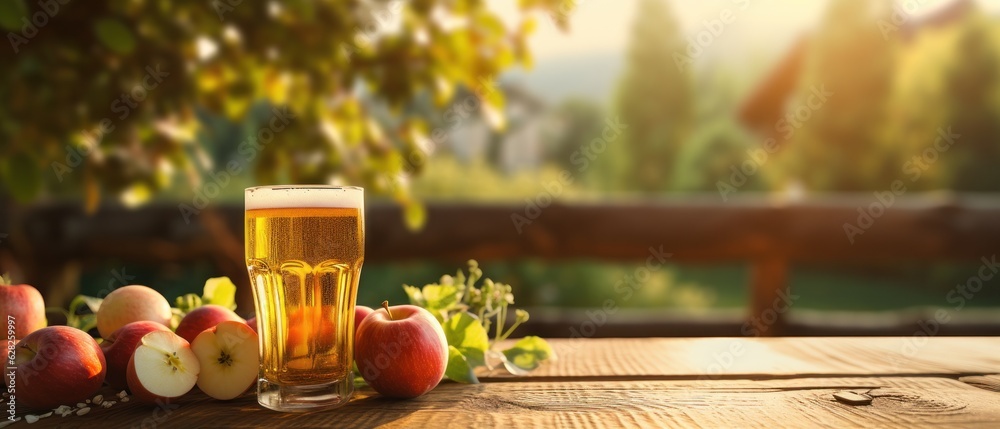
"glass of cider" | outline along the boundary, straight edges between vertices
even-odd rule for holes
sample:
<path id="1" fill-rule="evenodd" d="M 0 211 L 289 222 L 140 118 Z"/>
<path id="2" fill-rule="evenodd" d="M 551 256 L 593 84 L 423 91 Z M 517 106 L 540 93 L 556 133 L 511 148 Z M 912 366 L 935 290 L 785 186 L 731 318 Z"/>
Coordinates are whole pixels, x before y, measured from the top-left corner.
<path id="1" fill-rule="evenodd" d="M 364 259 L 365 238 L 364 217 L 364 190 L 358 187 L 316 186 L 264 186 L 245 189 L 245 257 L 254 295 L 256 314 L 259 330 L 260 368 L 257 387 L 258 401 L 262 406 L 279 411 L 302 412 L 333 408 L 348 403 L 353 392 L 353 343 L 355 302 L 360 273 Z"/>

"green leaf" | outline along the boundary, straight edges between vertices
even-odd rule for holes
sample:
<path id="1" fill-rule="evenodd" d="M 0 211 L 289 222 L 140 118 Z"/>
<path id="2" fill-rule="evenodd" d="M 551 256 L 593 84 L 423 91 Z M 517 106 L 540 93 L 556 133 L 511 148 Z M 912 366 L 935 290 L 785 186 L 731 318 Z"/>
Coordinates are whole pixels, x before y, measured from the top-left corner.
<path id="1" fill-rule="evenodd" d="M 361 375 L 360 371 L 357 366 L 356 361 L 352 361 L 353 382 L 355 390 L 361 389 L 367 387 L 367 383 Z"/>
<path id="2" fill-rule="evenodd" d="M 236 287 L 229 277 L 223 276 L 208 279 L 205 284 L 202 299 L 205 304 L 212 304 L 222 306 L 235 311 L 237 305 L 235 301 Z"/>
<path id="3" fill-rule="evenodd" d="M 489 338 L 487 332 L 477 317 L 467 312 L 459 312 L 449 319 L 442 325 L 449 345 L 458 349 L 468 360 L 473 367 L 480 366 L 485 364 L 485 358 L 484 354 L 489 347 Z"/>
<path id="4" fill-rule="evenodd" d="M 70 303 L 67 316 L 67 325 L 81 330 L 86 332 L 96 327 L 96 314 L 103 300 L 99 298 L 82 295 L 77 295 Z"/>
<path id="5" fill-rule="evenodd" d="M 186 313 L 179 309 L 174 306 L 171 310 L 171 319 L 169 323 L 169 327 L 172 331 L 176 331 L 179 324 L 186 314 Z"/>
<path id="6" fill-rule="evenodd" d="M 118 20 L 111 18 L 104 18 L 96 21 L 94 29 L 96 36 L 105 46 L 114 51 L 121 54 L 127 54 L 133 50 L 136 44 L 134 37 L 131 30 Z"/>
<path id="7" fill-rule="evenodd" d="M 433 312 L 441 310 L 449 310 L 455 307 L 458 303 L 458 288 L 451 285 L 432 285 L 424 286 L 422 293 L 425 303 L 425 308 L 429 311 Z"/>
<path id="8" fill-rule="evenodd" d="M 414 231 L 420 230 L 424 225 L 426 221 L 426 210 L 423 204 L 415 201 L 405 203 L 404 212 L 405 223 L 409 230 Z"/>
<path id="9" fill-rule="evenodd" d="M 408 297 L 411 305 L 419 306 L 426 308 L 427 305 L 420 288 L 404 284 L 403 286 L 404 290 Z"/>
<path id="10" fill-rule="evenodd" d="M 22 17 L 27 17 L 28 13 L 28 8 L 23 0 L 2 0 L 0 3 L 0 26 L 7 30 L 14 31 L 20 31 L 23 22 L 21 20 Z"/>
<path id="11" fill-rule="evenodd" d="M 100 307 L 103 301 L 104 300 L 100 298 L 82 295 L 78 295 L 73 302 L 80 302 L 77 306 L 85 306 L 91 313 L 96 314 Z M 71 310 L 75 310 L 72 306 L 72 302 L 71 301 Z"/>
<path id="12" fill-rule="evenodd" d="M 515 366 L 520 369 L 528 371 L 535 369 L 544 361 L 555 358 L 555 354 L 550 345 L 542 338 L 535 336 L 527 336 L 515 343 L 513 347 L 504 351 L 503 353 L 508 363 Z"/>
<path id="13" fill-rule="evenodd" d="M 203 305 L 202 298 L 197 295 L 198 294 L 189 293 L 176 298 L 174 307 L 183 315 Z"/>
<path id="14" fill-rule="evenodd" d="M 478 384 L 479 380 L 475 375 L 473 370 L 474 366 L 470 365 L 468 359 L 456 347 L 449 345 L 449 357 L 445 375 L 452 380 L 460 383 L 471 384 Z"/>
<path id="15" fill-rule="evenodd" d="M 353 378 L 353 383 L 355 391 L 356 390 L 358 390 L 369 387 L 367 383 L 362 376 L 356 374 Z"/>
<path id="16" fill-rule="evenodd" d="M 15 199 L 21 202 L 28 202 L 38 194 L 42 187 L 42 171 L 40 171 L 38 164 L 34 158 L 26 153 L 21 152 L 12 156 L 7 162 L 6 168 L 4 168 L 2 181 Z"/>

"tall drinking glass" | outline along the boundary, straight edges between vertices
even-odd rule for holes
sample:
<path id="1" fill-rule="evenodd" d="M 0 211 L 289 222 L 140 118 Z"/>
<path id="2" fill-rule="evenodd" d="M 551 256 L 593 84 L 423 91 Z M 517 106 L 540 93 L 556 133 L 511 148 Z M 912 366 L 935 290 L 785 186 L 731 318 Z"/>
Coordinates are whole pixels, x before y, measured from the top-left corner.
<path id="1" fill-rule="evenodd" d="M 254 293 L 257 322 L 259 327 L 260 367 L 257 389 L 258 401 L 262 406 L 279 411 L 309 411 L 340 406 L 348 402 L 353 392 L 353 320 L 357 288 L 364 257 L 364 224 L 363 189 L 356 187 L 308 186 L 266 186 L 249 188 L 245 192 L 245 252 L 248 270 Z"/>

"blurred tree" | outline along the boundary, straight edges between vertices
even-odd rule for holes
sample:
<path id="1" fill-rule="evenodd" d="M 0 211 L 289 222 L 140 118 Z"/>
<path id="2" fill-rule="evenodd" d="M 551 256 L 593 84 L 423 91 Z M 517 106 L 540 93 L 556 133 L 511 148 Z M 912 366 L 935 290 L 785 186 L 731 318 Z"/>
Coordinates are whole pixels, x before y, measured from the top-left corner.
<path id="1" fill-rule="evenodd" d="M 618 170 L 607 176 L 626 178 L 625 189 L 645 192 L 657 192 L 669 187 L 677 154 L 690 129 L 693 116 L 693 95 L 689 63 L 675 62 L 675 54 L 685 55 L 691 47 L 682 39 L 679 25 L 668 6 L 663 0 L 643 0 L 639 6 L 626 62 L 626 70 L 619 89 L 617 109 L 621 122 L 627 125 L 621 142 L 609 145 L 609 155 L 599 163 L 614 164 L 618 156 L 615 152 L 624 151 L 627 155 L 621 165 L 612 168 Z"/>
<path id="2" fill-rule="evenodd" d="M 884 37 L 876 22 L 891 22 L 892 0 L 832 0 L 812 41 L 798 91 L 789 102 L 786 116 L 776 126 L 780 138 L 789 140 L 782 145 L 787 148 L 783 163 L 788 179 L 800 181 L 810 190 L 827 190 L 850 191 L 883 188 L 899 175 L 899 163 L 887 156 L 888 147 L 878 146 L 886 118 L 886 103 L 891 89 L 897 41 L 895 37 Z"/>
<path id="3" fill-rule="evenodd" d="M 599 105 L 587 99 L 567 99 L 557 107 L 553 113 L 558 125 L 559 131 L 548 144 L 546 158 L 562 168 L 575 172 L 580 165 L 573 165 L 573 153 L 579 151 L 594 139 L 600 137 L 604 126 L 605 113 Z"/>
<path id="4" fill-rule="evenodd" d="M 741 183 L 746 173 L 735 173 L 743 167 L 743 163 L 754 162 L 748 152 L 750 150 L 760 150 L 760 144 L 753 141 L 739 125 L 724 117 L 704 123 L 682 148 L 678 154 L 672 188 L 680 191 L 693 192 L 718 192 L 717 184 L 720 180 L 727 183 Z M 746 179 L 746 184 L 739 186 L 739 191 L 762 191 L 767 189 L 765 175 L 758 171 Z M 739 175 L 741 179 L 730 179 L 735 175 Z M 755 163 L 755 169 L 760 170 L 761 166 Z"/>
<path id="5" fill-rule="evenodd" d="M 903 178 L 912 179 L 901 170 L 908 160 L 922 152 L 933 140 L 946 118 L 946 103 L 941 102 L 947 97 L 943 88 L 944 64 L 955 61 L 954 45 L 958 32 L 957 28 L 941 29 L 934 37 L 917 38 L 908 46 L 901 49 L 893 79 L 894 83 L 887 107 L 888 114 L 886 126 L 881 139 L 886 155 L 895 162 L 895 172 Z M 945 187 L 950 180 L 942 167 L 921 173 L 918 181 L 907 180 L 907 188 L 920 191 Z"/>
<path id="6" fill-rule="evenodd" d="M 949 188 L 959 191 L 1000 191 L 1000 169 L 996 168 L 1000 155 L 1000 91 L 1000 52 L 997 45 L 997 24 L 980 12 L 969 16 L 961 27 L 961 32 L 953 48 L 957 57 L 945 66 L 944 83 L 947 116 L 941 127 L 959 135 L 949 153 L 934 148 L 942 159 L 946 159 L 951 178 Z M 934 133 L 925 137 L 924 148 L 932 148 L 931 144 L 938 135 Z"/>
<path id="7" fill-rule="evenodd" d="M 1000 154 L 996 139 L 1000 134 L 1000 87 L 997 75 L 1000 69 L 1000 27 L 976 6 L 946 27 L 936 28 L 913 40 L 901 51 L 889 108 L 890 116 L 883 144 L 893 149 L 897 174 L 905 181 L 908 189 L 919 190 L 951 189 L 961 191 L 994 191 L 1000 189 L 1000 172 L 994 167 Z M 946 137 L 949 131 L 958 137 Z"/>
<path id="8" fill-rule="evenodd" d="M 199 3 L 112 1 L 97 4 L 6 0 L 0 3 L 0 26 L 9 31 L 10 49 L 1 49 L 0 126 L 5 140 L 0 149 L 0 181 L 11 195 L 22 202 L 47 194 L 84 194 L 87 207 L 93 210 L 102 195 L 130 196 L 137 201 L 167 186 L 179 175 L 198 189 L 204 179 L 224 188 L 223 177 L 252 169 L 259 182 L 326 183 L 344 182 L 363 185 L 375 192 L 390 194 L 404 204 L 412 201 L 401 177 L 421 167 L 428 136 L 421 116 L 407 116 L 389 129 L 371 117 L 367 100 L 383 102 L 397 113 L 418 94 L 430 93 L 437 107 L 447 105 L 457 85 L 473 89 L 493 126 L 502 127 L 503 96 L 491 87 L 494 76 L 517 63 L 531 63 L 525 40 L 535 26 L 535 11 L 546 12 L 564 27 L 568 0 L 521 0 L 522 22 L 509 29 L 484 2 L 432 0 L 410 1 L 369 0 L 262 2 L 219 0 Z M 253 118 L 245 127 L 247 139 L 236 144 L 238 158 L 225 165 L 211 165 L 210 133 L 231 133 L 231 128 L 205 125 L 198 117 L 218 115 L 236 123 Z M 250 115 L 258 107 L 264 115 Z"/>
<path id="9" fill-rule="evenodd" d="M 719 192 L 718 181 L 731 185 L 740 184 L 737 191 L 765 191 L 767 169 L 763 169 L 753 160 L 748 151 L 760 151 L 762 144 L 745 131 L 743 127 L 733 121 L 736 104 L 740 75 L 729 72 L 721 67 L 710 67 L 710 71 L 698 75 L 695 79 L 695 87 L 699 96 L 696 102 L 696 126 L 694 132 L 678 153 L 673 172 L 672 189 L 687 192 Z M 755 163 L 755 173 L 743 179 L 746 174 L 735 172 L 752 167 L 743 166 L 745 162 Z"/>
<path id="10" fill-rule="evenodd" d="M 428 161 L 427 171 L 414 179 L 411 186 L 413 193 L 417 198 L 450 201 L 474 201 L 481 202 L 512 201 L 523 202 L 525 198 L 536 198 L 539 194 L 547 192 L 545 186 L 554 183 L 562 183 L 560 176 L 563 170 L 552 166 L 546 166 L 534 171 L 521 171 L 511 174 L 503 174 L 493 165 L 481 158 L 465 161 L 461 161 L 451 154 L 444 153 Z M 575 198 L 584 194 L 584 190 L 574 183 L 564 185 L 559 196 L 563 198 Z"/>

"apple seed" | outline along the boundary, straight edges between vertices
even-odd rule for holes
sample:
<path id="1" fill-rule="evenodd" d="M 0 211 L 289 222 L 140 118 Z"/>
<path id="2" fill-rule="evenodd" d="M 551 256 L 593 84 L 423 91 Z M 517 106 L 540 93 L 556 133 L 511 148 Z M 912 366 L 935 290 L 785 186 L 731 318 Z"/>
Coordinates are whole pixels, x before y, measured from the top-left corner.
<path id="1" fill-rule="evenodd" d="M 166 358 L 165 362 L 170 366 L 171 366 L 172 372 L 177 372 L 180 368 L 182 370 L 180 360 L 176 352 L 171 353 L 165 353 Z"/>
<path id="2" fill-rule="evenodd" d="M 221 351 L 220 356 L 217 360 L 219 364 L 228 366 L 232 366 L 233 362 L 231 355 L 229 354 L 225 351 Z"/>

